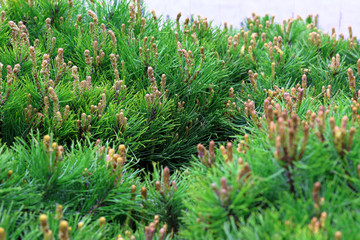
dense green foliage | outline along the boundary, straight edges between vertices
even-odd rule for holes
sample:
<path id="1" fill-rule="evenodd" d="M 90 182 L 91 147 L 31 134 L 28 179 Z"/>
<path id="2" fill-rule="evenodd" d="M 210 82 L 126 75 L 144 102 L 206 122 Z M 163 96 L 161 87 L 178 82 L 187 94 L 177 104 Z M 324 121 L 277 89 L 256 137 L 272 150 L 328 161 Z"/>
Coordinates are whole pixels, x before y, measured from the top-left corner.
<path id="1" fill-rule="evenodd" d="M 254 16 L 244 20 L 242 29 L 214 26 L 205 18 L 199 17 L 168 19 L 147 11 L 140 1 L 2 0 L 0 7 L 0 239 L 262 239 L 359 239 L 360 143 L 360 87 L 360 51 L 358 42 L 349 29 L 349 38 L 335 34 L 324 34 L 317 28 L 317 16 L 284 20 L 281 24 L 274 22 L 274 16 Z"/>

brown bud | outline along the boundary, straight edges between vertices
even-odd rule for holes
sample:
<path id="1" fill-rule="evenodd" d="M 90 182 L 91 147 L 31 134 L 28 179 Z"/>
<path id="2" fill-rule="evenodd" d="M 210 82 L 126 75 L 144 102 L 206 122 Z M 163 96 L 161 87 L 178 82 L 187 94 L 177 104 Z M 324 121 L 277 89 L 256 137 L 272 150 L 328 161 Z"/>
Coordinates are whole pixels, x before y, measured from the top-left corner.
<path id="1" fill-rule="evenodd" d="M 93 18 L 97 18 L 97 16 L 93 11 L 89 10 L 87 11 L 89 12 L 87 12 L 90 17 Z"/>
<path id="2" fill-rule="evenodd" d="M 226 150 L 227 156 L 227 161 L 232 162 L 233 162 L 233 144 L 230 142 L 228 142 L 227 145 L 227 152 Z"/>
<path id="3" fill-rule="evenodd" d="M 248 163 L 245 163 L 243 168 L 242 168 L 238 177 L 239 180 L 243 178 L 245 175 L 245 179 L 243 180 L 247 180 L 249 177 L 249 175 L 251 171 L 250 167 Z"/>
<path id="4" fill-rule="evenodd" d="M 142 187 L 141 190 L 141 195 L 145 198 L 143 199 L 147 200 L 147 191 L 146 187 Z"/>
<path id="5" fill-rule="evenodd" d="M 163 177 L 164 189 L 168 189 L 170 184 L 170 171 L 168 167 L 165 167 L 163 170 Z"/>
<path id="6" fill-rule="evenodd" d="M 7 175 L 7 179 L 8 179 L 12 176 L 13 172 L 12 170 L 9 170 Z"/>
<path id="7" fill-rule="evenodd" d="M 214 141 L 210 141 L 209 148 L 209 150 L 210 158 L 212 162 L 215 160 L 215 143 Z"/>
<path id="8" fill-rule="evenodd" d="M 348 148 L 350 150 L 352 146 L 353 142 L 354 135 L 356 131 L 357 130 L 353 127 L 351 127 L 349 133 Z"/>
<path id="9" fill-rule="evenodd" d="M 56 206 L 56 214 L 55 219 L 59 220 L 62 219 L 63 215 L 63 206 L 58 204 Z"/>
<path id="10" fill-rule="evenodd" d="M 320 201 L 320 197 L 319 193 L 321 186 L 320 182 L 316 182 L 313 187 L 313 189 L 312 194 L 314 203 L 318 204 Z"/>

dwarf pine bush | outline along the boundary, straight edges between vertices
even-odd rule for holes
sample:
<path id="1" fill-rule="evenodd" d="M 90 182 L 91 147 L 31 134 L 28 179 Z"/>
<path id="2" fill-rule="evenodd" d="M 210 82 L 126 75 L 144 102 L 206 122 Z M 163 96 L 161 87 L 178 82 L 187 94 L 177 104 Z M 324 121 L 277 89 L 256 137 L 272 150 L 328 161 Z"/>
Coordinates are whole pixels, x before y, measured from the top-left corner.
<path id="1" fill-rule="evenodd" d="M 255 14 L 244 20 L 240 29 L 226 23 L 215 27 L 209 19 L 199 16 L 184 17 L 181 13 L 169 19 L 147 10 L 141 0 L 87 1 L 63 0 L 55 1 L 2 0 L 0 7 L 0 239 L 132 239 L 359 239 L 360 143 L 359 123 L 360 117 L 360 45 L 350 26 L 348 39 L 333 29 L 327 34 L 318 27 L 318 15 L 310 15 L 304 19 L 299 16 L 278 22 L 270 15 L 260 16 Z"/>

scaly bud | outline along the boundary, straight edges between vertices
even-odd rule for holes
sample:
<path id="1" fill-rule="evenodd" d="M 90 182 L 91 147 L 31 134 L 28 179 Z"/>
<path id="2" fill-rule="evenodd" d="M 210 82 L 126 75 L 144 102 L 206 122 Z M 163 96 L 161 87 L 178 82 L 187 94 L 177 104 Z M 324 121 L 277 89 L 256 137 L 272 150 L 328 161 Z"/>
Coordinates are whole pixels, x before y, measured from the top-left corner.
<path id="1" fill-rule="evenodd" d="M 102 227 L 106 222 L 106 218 L 104 217 L 100 217 L 99 220 L 99 227 Z"/>
<path id="2" fill-rule="evenodd" d="M 320 182 L 316 182 L 313 187 L 312 196 L 313 196 L 313 200 L 315 205 L 316 205 L 317 207 L 320 202 L 320 196 L 319 194 L 321 186 Z"/>
<path id="3" fill-rule="evenodd" d="M 58 236 L 60 240 L 69 240 L 68 229 L 68 222 L 64 220 L 60 222 L 59 227 L 59 231 Z"/>
<path id="4" fill-rule="evenodd" d="M 232 162 L 233 162 L 233 144 L 230 142 L 228 142 L 226 146 L 227 146 L 227 152 L 226 150 L 227 156 L 227 161 Z"/>
<path id="5" fill-rule="evenodd" d="M 141 195 L 145 198 L 143 199 L 147 200 L 147 191 L 146 187 L 142 187 L 141 190 Z"/>
<path id="6" fill-rule="evenodd" d="M 0 240 L 5 240 L 6 239 L 6 235 L 5 230 L 4 228 L 0 227 Z"/>
<path id="7" fill-rule="evenodd" d="M 163 179 L 164 189 L 168 189 L 170 185 L 170 171 L 168 167 L 165 167 L 163 170 Z"/>
<path id="8" fill-rule="evenodd" d="M 342 233 L 339 231 L 338 230 L 335 234 L 335 240 L 341 240 L 342 236 Z"/>

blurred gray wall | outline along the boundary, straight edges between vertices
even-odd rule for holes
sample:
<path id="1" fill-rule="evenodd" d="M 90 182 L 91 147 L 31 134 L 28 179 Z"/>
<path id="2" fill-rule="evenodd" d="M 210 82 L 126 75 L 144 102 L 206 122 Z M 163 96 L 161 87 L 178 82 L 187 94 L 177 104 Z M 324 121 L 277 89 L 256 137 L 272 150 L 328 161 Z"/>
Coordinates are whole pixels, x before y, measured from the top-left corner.
<path id="1" fill-rule="evenodd" d="M 214 21 L 217 24 L 221 24 L 226 21 L 228 24 L 232 24 L 236 27 L 240 28 L 240 22 L 247 17 L 251 17 L 252 12 L 261 15 L 268 13 L 276 16 L 275 21 L 280 22 L 291 17 L 295 18 L 298 14 L 305 19 L 310 14 L 319 14 L 319 27 L 325 32 L 331 32 L 331 27 L 335 27 L 337 34 L 342 33 L 348 37 L 348 26 L 351 25 L 353 30 L 354 35 L 360 36 L 360 0 L 269 0 L 143 0 L 149 11 L 154 9 L 157 14 L 169 15 L 171 18 L 175 19 L 178 12 L 182 12 L 182 18 L 194 14 L 194 16 L 200 15 Z"/>

